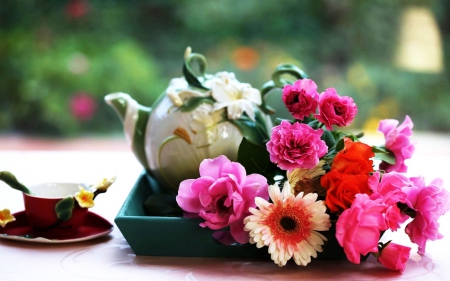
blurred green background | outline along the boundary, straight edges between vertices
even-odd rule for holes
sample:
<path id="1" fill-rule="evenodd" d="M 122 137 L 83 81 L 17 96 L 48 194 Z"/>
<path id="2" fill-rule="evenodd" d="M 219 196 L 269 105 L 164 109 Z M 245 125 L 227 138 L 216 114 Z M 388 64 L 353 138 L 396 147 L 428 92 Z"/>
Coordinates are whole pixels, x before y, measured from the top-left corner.
<path id="1" fill-rule="evenodd" d="M 318 85 L 320 92 L 330 87 L 336 88 L 339 94 L 352 96 L 358 104 L 359 112 L 353 127 L 375 130 L 379 118 L 394 118 L 402 121 L 406 113 L 412 118 L 417 130 L 450 131 L 450 86 L 449 82 L 450 28 L 450 0 L 409 0 L 399 1 L 345 0 L 341 1 L 325 0 L 305 1 L 291 0 L 275 1 L 263 0 L 181 1 L 167 0 L 153 1 L 47 0 L 1 0 L 0 12 L 0 134 L 16 134 L 59 137 L 111 134 L 122 131 L 122 126 L 115 114 L 102 100 L 106 94 L 119 91 L 128 93 L 141 104 L 150 105 L 167 86 L 171 78 L 181 76 L 184 51 L 187 46 L 208 57 L 207 72 L 232 71 L 241 82 L 248 82 L 258 89 L 269 79 L 277 64 L 291 62 L 305 70 Z"/>

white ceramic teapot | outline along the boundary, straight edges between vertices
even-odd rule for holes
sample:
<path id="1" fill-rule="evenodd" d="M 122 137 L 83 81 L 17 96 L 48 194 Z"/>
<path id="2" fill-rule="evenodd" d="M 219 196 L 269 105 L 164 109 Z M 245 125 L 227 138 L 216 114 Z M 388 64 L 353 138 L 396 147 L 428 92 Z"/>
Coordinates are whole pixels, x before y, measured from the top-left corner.
<path id="1" fill-rule="evenodd" d="M 105 101 L 114 108 L 123 121 L 126 138 L 132 145 L 132 150 L 142 165 L 161 184 L 165 187 L 177 191 L 180 182 L 189 178 L 197 178 L 199 174 L 199 163 L 206 158 L 214 158 L 220 155 L 225 155 L 232 161 L 237 161 L 238 149 L 244 136 L 251 141 L 262 145 L 269 139 L 272 122 L 269 116 L 270 108 L 265 104 L 263 95 L 273 88 L 281 87 L 285 84 L 282 80 L 280 74 L 287 73 L 301 79 L 306 75 L 300 70 L 292 66 L 277 68 L 275 79 L 267 83 L 261 92 L 249 84 L 239 82 L 233 73 L 221 72 L 211 75 L 205 73 L 206 65 L 206 60 L 203 55 L 190 52 L 190 47 L 186 51 L 183 69 L 184 77 L 172 79 L 167 89 L 155 103 L 152 108 L 141 106 L 126 93 L 114 93 L 106 96 Z M 191 67 L 197 63 L 200 75 L 196 76 Z"/>

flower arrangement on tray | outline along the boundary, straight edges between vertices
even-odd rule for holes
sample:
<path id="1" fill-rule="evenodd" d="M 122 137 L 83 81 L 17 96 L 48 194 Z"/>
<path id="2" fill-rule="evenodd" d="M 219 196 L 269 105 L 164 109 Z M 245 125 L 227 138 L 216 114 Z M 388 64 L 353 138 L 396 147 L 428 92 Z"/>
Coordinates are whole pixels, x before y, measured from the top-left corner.
<path id="1" fill-rule="evenodd" d="M 270 81 L 259 90 L 246 83 L 240 83 L 233 73 L 221 72 L 211 75 L 206 73 L 206 58 L 186 48 L 182 77 L 172 79 L 169 86 L 152 108 L 141 106 L 126 93 L 114 93 L 106 96 L 105 101 L 112 106 L 124 123 L 124 130 L 136 156 L 146 170 L 145 176 L 153 182 L 128 198 L 119 214 L 116 222 L 135 250 L 147 254 L 167 254 L 171 245 L 159 246 L 161 235 L 170 235 L 175 244 L 182 226 L 191 225 L 186 218 L 201 218 L 199 227 L 213 230 L 195 233 L 197 239 L 206 233 L 225 246 L 205 241 L 204 245 L 194 245 L 197 255 L 215 256 L 217 251 L 232 252 L 231 248 L 252 249 L 259 253 L 251 244 L 258 248 L 266 247 L 271 258 L 278 266 L 284 266 L 291 258 L 299 265 L 306 265 L 316 258 L 332 259 L 330 252 L 346 257 L 350 262 L 358 264 L 372 254 L 387 268 L 403 271 L 411 248 L 390 241 L 385 243 L 379 241 L 386 230 L 397 231 L 402 226 L 412 242 L 417 244 L 419 253 L 424 253 L 427 241 L 440 239 L 438 219 L 450 209 L 450 193 L 444 189 L 442 179 L 436 179 L 427 184 L 423 177 L 408 177 L 405 160 L 411 159 L 414 149 L 411 120 L 407 115 L 401 124 L 394 119 L 380 120 L 378 130 L 385 135 L 385 144 L 377 146 L 362 142 L 363 133 L 355 134 L 345 129 L 356 117 L 358 108 L 351 97 L 339 95 L 333 87 L 319 94 L 317 85 L 299 68 L 290 64 L 281 64 L 275 70 Z M 142 203 L 146 215 L 158 219 L 149 219 L 148 236 L 157 233 L 148 243 L 142 237 L 135 237 L 135 228 L 144 221 L 127 218 L 127 209 L 137 196 Z M 276 120 L 274 126 L 269 115 L 276 112 L 268 105 L 273 90 L 282 90 L 277 104 L 284 104 L 291 117 Z M 172 249 L 169 254 L 190 256 L 182 249 Z M 161 234 L 151 227 L 165 227 Z M 159 223 L 169 216 L 179 218 Z M 233 247 L 238 244 L 249 244 L 242 247 Z M 205 247 L 215 248 L 210 253 Z M 140 250 L 147 244 L 150 249 Z M 140 189 L 140 179 L 136 187 Z"/>
<path id="2" fill-rule="evenodd" d="M 427 184 L 423 177 L 408 177 L 405 160 L 411 159 L 415 143 L 411 140 L 413 123 L 408 115 L 400 125 L 398 120 L 388 119 L 379 121 L 378 131 L 385 135 L 385 144 L 381 146 L 369 145 L 361 141 L 363 134 L 353 134 L 342 129 L 351 124 L 359 110 L 351 97 L 339 95 L 333 87 L 319 94 L 316 83 L 312 79 L 303 78 L 285 86 L 282 91 L 282 101 L 292 116 L 291 120 L 277 119 L 269 137 L 263 143 L 257 143 L 244 136 L 239 148 L 237 161 L 232 161 L 224 155 L 203 160 L 199 167 L 200 177 L 181 181 L 175 201 L 184 211 L 186 216 L 200 216 L 204 221 L 199 226 L 216 230 L 212 236 L 225 245 L 252 243 L 258 248 L 267 247 L 271 258 L 278 266 L 283 266 L 292 258 L 296 264 L 306 266 L 327 244 L 326 232 L 335 229 L 335 237 L 350 262 L 358 264 L 362 258 L 372 254 L 387 268 L 403 271 L 411 248 L 393 242 L 381 243 L 380 238 L 386 230 L 397 231 L 405 224 L 405 233 L 418 247 L 419 254 L 424 254 L 428 240 L 440 239 L 438 219 L 450 209 L 450 193 L 444 189 L 442 179 L 435 179 Z M 221 90 L 225 98 L 212 103 L 215 110 L 226 110 L 228 116 L 254 114 L 251 106 L 267 108 L 260 99 L 255 105 L 229 79 Z"/>

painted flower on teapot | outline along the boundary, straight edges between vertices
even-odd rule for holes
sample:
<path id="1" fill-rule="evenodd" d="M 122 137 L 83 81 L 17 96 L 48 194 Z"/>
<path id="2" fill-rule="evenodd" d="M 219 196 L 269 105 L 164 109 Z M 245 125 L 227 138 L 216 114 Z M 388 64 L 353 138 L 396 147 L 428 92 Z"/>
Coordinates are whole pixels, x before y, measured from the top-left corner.
<path id="1" fill-rule="evenodd" d="M 239 82 L 233 73 L 227 72 L 221 72 L 211 75 L 205 73 L 206 65 L 206 59 L 200 54 L 191 53 L 188 47 L 183 68 L 184 77 L 172 79 L 168 87 L 152 108 L 141 106 L 128 95 L 123 93 L 116 93 L 110 94 L 105 97 L 106 102 L 114 108 L 123 121 L 126 138 L 132 145 L 133 152 L 148 172 L 162 185 L 173 190 L 177 190 L 180 182 L 188 178 L 198 178 L 198 167 L 202 160 L 224 155 L 233 161 L 237 160 L 238 149 L 243 137 L 253 142 L 262 144 L 267 141 L 272 124 L 267 112 L 261 92 L 249 84 Z M 197 77 L 191 67 L 196 62 L 201 74 Z"/>

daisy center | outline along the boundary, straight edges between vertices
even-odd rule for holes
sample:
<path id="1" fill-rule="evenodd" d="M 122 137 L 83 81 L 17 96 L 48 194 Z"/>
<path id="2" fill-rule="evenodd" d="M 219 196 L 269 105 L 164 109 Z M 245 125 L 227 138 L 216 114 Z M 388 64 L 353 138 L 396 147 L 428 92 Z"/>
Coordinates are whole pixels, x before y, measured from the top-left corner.
<path id="1" fill-rule="evenodd" d="M 280 225 L 287 231 L 291 231 L 295 229 L 297 225 L 296 226 L 296 221 L 290 217 L 282 217 L 280 221 Z"/>
<path id="2" fill-rule="evenodd" d="M 274 207 L 270 214 L 265 218 L 265 223 L 269 228 L 275 239 L 280 241 L 286 245 L 290 244 L 293 245 L 297 244 L 309 237 L 311 232 L 311 222 L 310 220 L 311 216 L 307 210 L 294 206 L 285 206 L 279 205 Z"/>

